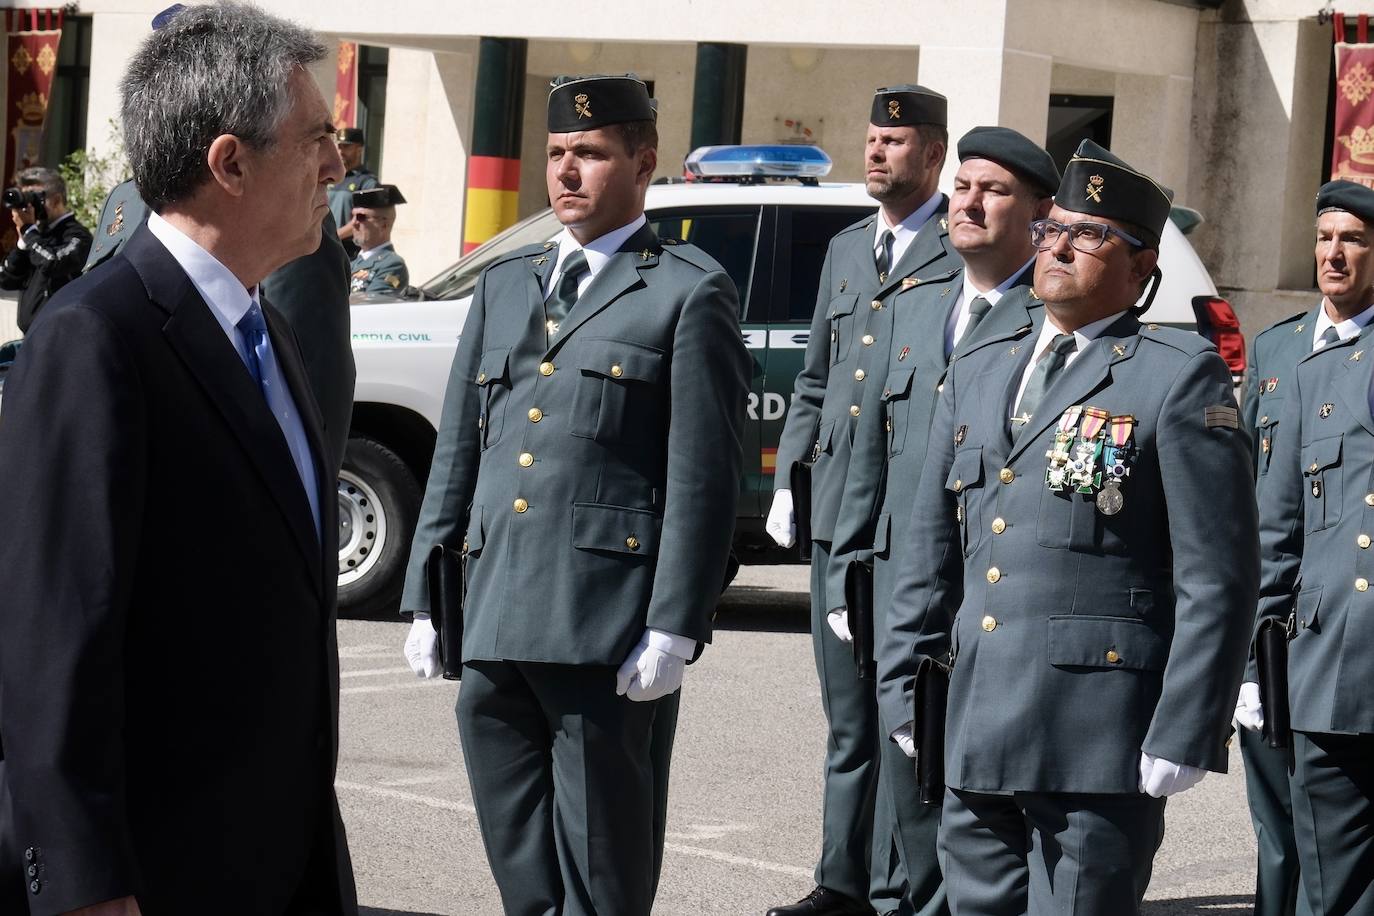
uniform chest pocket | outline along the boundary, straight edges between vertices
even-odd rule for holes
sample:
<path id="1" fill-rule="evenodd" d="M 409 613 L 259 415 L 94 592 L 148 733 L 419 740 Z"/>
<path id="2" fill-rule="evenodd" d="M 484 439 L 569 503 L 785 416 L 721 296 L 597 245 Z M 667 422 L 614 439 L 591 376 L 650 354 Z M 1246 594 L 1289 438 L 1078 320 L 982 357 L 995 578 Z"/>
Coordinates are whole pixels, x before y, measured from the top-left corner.
<path id="1" fill-rule="evenodd" d="M 888 436 L 889 456 L 900 454 L 904 448 L 909 420 L 910 402 L 910 394 L 915 371 L 912 367 L 890 371 L 882 396 Z"/>
<path id="2" fill-rule="evenodd" d="M 1044 547 L 1094 553 L 1122 553 L 1125 549 L 1117 537 L 1108 535 L 1104 517 L 1097 509 L 1094 494 L 1082 494 L 1070 489 L 1066 491 L 1046 489 L 1042 489 L 1037 525 L 1037 542 Z M 1123 489 L 1128 495 L 1126 512 L 1130 511 L 1129 489 Z"/>
<path id="3" fill-rule="evenodd" d="M 983 487 L 982 449 L 978 446 L 968 446 L 956 452 L 945 485 L 946 490 L 954 496 L 956 517 L 961 533 L 961 543 L 966 556 L 977 544 L 977 537 L 970 537 L 970 531 L 976 532 L 981 530 L 979 523 L 979 501 Z"/>
<path id="4" fill-rule="evenodd" d="M 1310 533 L 1331 527 L 1339 521 L 1341 513 L 1342 456 L 1342 435 L 1316 440 L 1302 447 L 1301 458 L 1305 489 L 1305 530 Z"/>
<path id="5" fill-rule="evenodd" d="M 574 394 L 570 430 L 573 435 L 606 443 L 620 442 L 637 421 L 652 422 L 660 404 L 656 395 L 665 357 L 662 350 L 636 342 L 605 338 L 593 338 L 583 342 L 573 359 L 579 373 Z"/>
<path id="6" fill-rule="evenodd" d="M 833 297 L 828 307 L 828 316 L 830 328 L 830 364 L 833 365 L 845 359 L 853 332 L 853 318 L 858 298 L 857 294 L 844 294 Z"/>
<path id="7" fill-rule="evenodd" d="M 1259 405 L 1261 411 L 1256 423 L 1256 459 L 1258 476 L 1263 476 L 1268 473 L 1272 451 L 1276 444 L 1275 437 L 1278 431 L 1278 420 L 1282 402 L 1275 400 L 1270 400 Z"/>
<path id="8" fill-rule="evenodd" d="M 487 350 L 482 355 L 477 376 L 473 379 L 479 390 L 480 407 L 478 424 L 484 449 L 496 444 L 500 439 L 504 424 L 504 416 L 510 392 L 510 383 L 508 370 L 509 348 Z"/>

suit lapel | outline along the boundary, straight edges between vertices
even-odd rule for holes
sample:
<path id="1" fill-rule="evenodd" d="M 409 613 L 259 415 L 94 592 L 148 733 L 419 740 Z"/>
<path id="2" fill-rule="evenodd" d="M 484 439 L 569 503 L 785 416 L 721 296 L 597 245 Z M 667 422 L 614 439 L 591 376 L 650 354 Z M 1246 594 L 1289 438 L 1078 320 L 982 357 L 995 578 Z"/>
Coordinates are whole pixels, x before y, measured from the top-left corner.
<path id="1" fill-rule="evenodd" d="M 1338 374 L 1335 386 L 1339 396 L 1347 409 L 1351 411 L 1366 431 L 1374 435 L 1374 418 L 1371 414 L 1369 398 L 1371 378 L 1371 367 L 1374 363 L 1374 336 L 1371 332 L 1374 322 L 1364 328 L 1358 336 L 1349 340 L 1329 345 L 1323 350 L 1339 348 L 1344 351 L 1338 358 L 1334 353 L 1329 357 L 1341 359 L 1344 371 Z"/>
<path id="2" fill-rule="evenodd" d="M 281 429 L 239 355 L 183 270 L 146 227 L 140 227 L 125 248 L 125 255 L 141 277 L 152 301 L 169 314 L 162 332 L 236 436 L 275 500 L 305 558 L 316 568 L 320 561 L 320 546 L 309 504 Z"/>
<path id="3" fill-rule="evenodd" d="M 880 284 L 874 298 L 881 299 L 905 279 L 943 258 L 952 258 L 954 264 L 962 263 L 948 241 L 947 198 L 942 198 L 941 203 L 934 214 L 925 222 L 894 267 L 885 283 Z M 876 248 L 876 237 L 870 236 L 870 252 Z"/>
<path id="4" fill-rule="evenodd" d="M 542 328 L 545 324 L 544 291 L 547 280 L 557 261 L 558 253 L 557 244 L 550 242 L 544 245 L 543 251 L 527 256 L 526 262 L 530 269 L 529 280 L 527 284 L 528 307 L 534 318 L 535 323 Z"/>
<path id="5" fill-rule="evenodd" d="M 574 332 L 625 292 L 641 283 L 639 267 L 657 263 L 658 238 L 646 225 L 631 236 L 610 259 L 580 295 L 563 324 L 553 349 L 557 348 Z M 642 255 L 648 251 L 648 258 Z"/>
<path id="6" fill-rule="evenodd" d="M 979 325 L 956 344 L 951 358 L 959 356 L 974 346 L 1000 337 L 1011 338 L 1035 327 L 1039 301 L 1032 298 L 1030 287 L 1018 285 L 1008 289 Z"/>
<path id="7" fill-rule="evenodd" d="M 958 298 L 964 273 L 960 270 L 946 277 L 925 281 L 921 290 L 922 296 L 913 298 L 912 306 L 929 310 L 929 320 L 924 322 L 927 332 L 914 337 L 913 342 L 920 365 L 939 366 L 947 362 L 944 350 L 947 324 L 951 310 Z M 903 300 L 899 298 L 894 301 L 894 307 Z"/>

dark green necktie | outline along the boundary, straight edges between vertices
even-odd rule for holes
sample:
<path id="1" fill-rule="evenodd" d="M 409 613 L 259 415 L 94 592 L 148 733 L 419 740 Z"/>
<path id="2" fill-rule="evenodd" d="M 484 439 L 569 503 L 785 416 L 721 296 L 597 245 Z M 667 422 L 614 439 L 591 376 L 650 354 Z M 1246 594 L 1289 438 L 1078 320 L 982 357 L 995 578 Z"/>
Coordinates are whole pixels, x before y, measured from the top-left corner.
<path id="1" fill-rule="evenodd" d="M 1323 345 L 1323 348 L 1339 341 L 1340 339 L 1339 333 L 1335 326 L 1327 328 L 1319 338 Z"/>
<path id="2" fill-rule="evenodd" d="M 977 296 L 971 302 L 969 308 L 969 317 L 960 340 L 968 338 L 993 306 L 984 296 Z"/>
<path id="3" fill-rule="evenodd" d="M 875 256 L 875 262 L 879 275 L 880 283 L 885 283 L 891 268 L 891 263 L 894 240 L 894 233 L 886 228 L 879 237 L 879 247 Z"/>
<path id="4" fill-rule="evenodd" d="M 546 326 L 550 337 L 558 333 L 558 328 L 578 299 L 578 287 L 581 276 L 589 269 L 584 251 L 579 249 L 566 257 L 559 280 L 552 294 L 545 302 Z"/>
<path id="5" fill-rule="evenodd" d="M 1028 425 L 1045 394 L 1062 372 L 1067 360 L 1067 356 L 1078 348 L 1074 334 L 1059 334 L 1053 338 L 1047 350 L 1041 357 L 1033 370 L 1026 388 L 1017 406 L 1014 417 L 1018 422 L 1013 424 L 1013 439 L 1017 438 Z"/>

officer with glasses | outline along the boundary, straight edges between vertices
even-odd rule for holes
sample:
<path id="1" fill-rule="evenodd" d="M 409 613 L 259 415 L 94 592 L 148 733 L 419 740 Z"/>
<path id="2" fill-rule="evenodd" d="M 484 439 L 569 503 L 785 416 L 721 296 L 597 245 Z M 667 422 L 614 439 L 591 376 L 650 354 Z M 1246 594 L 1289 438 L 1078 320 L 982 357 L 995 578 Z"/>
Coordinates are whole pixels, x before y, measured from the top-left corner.
<path id="1" fill-rule="evenodd" d="M 1260 560 L 1247 438 L 1239 426 L 1228 369 L 1211 344 L 1196 335 L 1139 320 L 1158 286 L 1158 243 L 1171 207 L 1167 191 L 1105 149 L 1085 140 L 1067 166 L 1048 218 L 1030 224 L 1036 255 L 1034 288 L 1046 307 L 1032 327 L 987 337 L 952 362 L 935 416 L 879 660 L 879 700 L 885 721 L 903 722 L 937 713 L 929 687 L 948 671 L 948 700 L 942 749 L 916 728 L 917 754 L 943 754 L 945 790 L 938 846 L 951 912 L 981 914 L 1137 913 L 1163 833 L 1164 798 L 1226 769 L 1229 722 L 1244 660 Z"/>

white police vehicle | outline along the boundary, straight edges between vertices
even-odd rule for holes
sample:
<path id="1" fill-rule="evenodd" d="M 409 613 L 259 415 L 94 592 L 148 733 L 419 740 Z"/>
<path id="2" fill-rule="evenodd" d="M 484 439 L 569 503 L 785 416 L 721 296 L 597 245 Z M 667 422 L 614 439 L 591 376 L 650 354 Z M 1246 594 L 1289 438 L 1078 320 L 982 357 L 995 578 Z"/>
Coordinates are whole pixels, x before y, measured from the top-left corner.
<path id="1" fill-rule="evenodd" d="M 767 546 L 763 525 L 771 498 L 776 449 L 807 343 L 823 259 L 831 236 L 876 209 L 861 184 L 821 183 L 831 161 L 816 147 L 705 147 L 688 158 L 693 180 L 655 184 L 648 189 L 645 212 L 658 236 L 686 241 L 702 248 L 722 264 L 740 289 L 742 333 L 756 365 L 748 406 L 736 543 L 742 549 Z M 356 297 L 351 316 L 357 380 L 351 438 L 339 484 L 340 517 L 339 600 L 345 612 L 368 613 L 384 609 L 398 598 L 438 426 L 450 365 L 479 273 L 494 259 L 514 249 L 552 239 L 562 230 L 551 210 L 543 210 L 501 233 L 419 288 L 420 301 L 378 297 Z M 1231 314 L 1184 235 L 1170 223 L 1160 248 L 1163 284 L 1148 314 L 1150 321 L 1193 329 L 1198 326 L 1195 302 L 1218 302 L 1212 324 Z"/>

